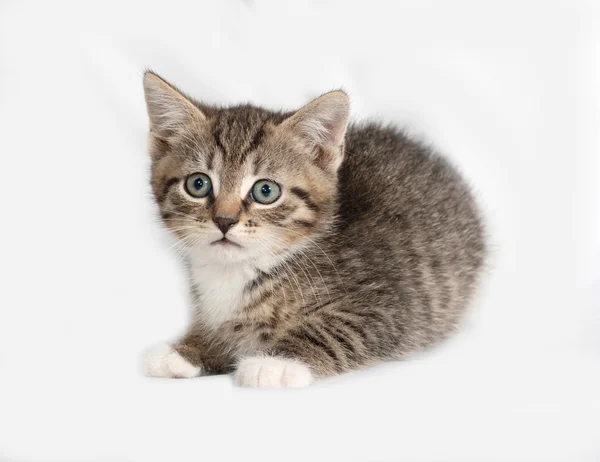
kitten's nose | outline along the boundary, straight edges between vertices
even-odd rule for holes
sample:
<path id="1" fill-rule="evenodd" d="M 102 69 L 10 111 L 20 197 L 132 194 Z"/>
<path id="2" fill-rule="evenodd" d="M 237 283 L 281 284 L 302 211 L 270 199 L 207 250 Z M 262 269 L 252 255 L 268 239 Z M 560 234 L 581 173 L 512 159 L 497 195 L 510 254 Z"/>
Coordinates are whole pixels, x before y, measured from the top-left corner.
<path id="1" fill-rule="evenodd" d="M 213 219 L 213 220 L 224 235 L 225 235 L 230 228 L 238 222 L 237 218 L 226 217 L 222 217 L 218 216 Z"/>

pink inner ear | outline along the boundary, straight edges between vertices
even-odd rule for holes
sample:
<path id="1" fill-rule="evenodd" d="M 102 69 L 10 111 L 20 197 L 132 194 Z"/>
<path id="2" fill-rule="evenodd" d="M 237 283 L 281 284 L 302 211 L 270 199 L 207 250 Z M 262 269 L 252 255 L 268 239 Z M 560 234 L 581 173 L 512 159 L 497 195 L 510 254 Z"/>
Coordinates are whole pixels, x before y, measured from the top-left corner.
<path id="1" fill-rule="evenodd" d="M 349 103 L 346 95 L 341 92 L 331 92 L 320 97 L 298 111 L 283 122 L 282 126 L 288 128 L 303 137 L 307 143 L 312 146 L 312 153 L 315 164 L 322 168 L 334 171 L 338 169 L 343 159 L 344 138 L 347 128 L 349 116 Z"/>
<path id="2" fill-rule="evenodd" d="M 333 146 L 327 147 L 317 146 L 315 149 L 315 153 L 314 162 L 320 167 L 324 169 L 332 169 L 337 170 L 343 158 L 343 143 L 342 146 Z"/>
<path id="3" fill-rule="evenodd" d="M 325 136 L 322 142 L 328 146 L 338 146 L 343 143 L 343 138 L 345 134 L 347 122 L 346 123 L 343 119 L 339 120 L 327 120 L 322 123 L 325 128 Z"/>
<path id="4" fill-rule="evenodd" d="M 324 149 L 323 147 L 318 146 L 316 147 L 315 158 L 315 162 L 318 166 L 322 168 L 326 168 L 328 165 L 331 159 L 331 152 L 328 152 L 328 149 Z"/>

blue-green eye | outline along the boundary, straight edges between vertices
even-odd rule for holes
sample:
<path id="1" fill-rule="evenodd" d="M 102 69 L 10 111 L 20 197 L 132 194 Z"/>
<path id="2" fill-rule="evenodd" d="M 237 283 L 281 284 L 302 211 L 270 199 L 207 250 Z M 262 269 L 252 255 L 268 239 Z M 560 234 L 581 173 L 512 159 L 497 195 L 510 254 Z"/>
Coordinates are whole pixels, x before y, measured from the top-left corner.
<path id="1" fill-rule="evenodd" d="M 187 193 L 196 198 L 202 198 L 207 196 L 211 193 L 212 189 L 212 183 L 210 179 L 206 174 L 202 173 L 194 173 L 187 178 L 185 182 L 185 188 Z"/>
<path id="2" fill-rule="evenodd" d="M 251 192 L 251 196 L 254 201 L 261 204 L 272 204 L 279 198 L 281 194 L 281 190 L 278 184 L 272 181 L 262 179 L 256 182 L 253 186 Z"/>

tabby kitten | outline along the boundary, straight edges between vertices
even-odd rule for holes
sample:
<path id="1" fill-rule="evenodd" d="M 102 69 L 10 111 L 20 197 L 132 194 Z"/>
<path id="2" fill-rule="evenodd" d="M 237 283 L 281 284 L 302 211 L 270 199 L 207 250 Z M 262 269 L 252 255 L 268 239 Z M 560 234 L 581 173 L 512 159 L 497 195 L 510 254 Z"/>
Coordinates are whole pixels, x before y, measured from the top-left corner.
<path id="1" fill-rule="evenodd" d="M 396 360 L 440 340 L 455 328 L 475 290 L 484 259 L 485 247 L 481 220 L 467 185 L 447 161 L 394 129 L 372 124 L 349 126 L 349 99 L 341 90 L 327 93 L 295 112 L 275 112 L 251 105 L 218 108 L 195 101 L 152 72 L 144 74 L 144 88 L 150 124 L 151 185 L 165 225 L 181 242 L 193 303 L 193 317 L 187 333 L 178 342 L 153 348 L 144 356 L 147 375 L 158 377 L 186 377 L 233 372 L 236 384 L 251 387 L 304 387 L 316 380 L 390 360 Z"/>

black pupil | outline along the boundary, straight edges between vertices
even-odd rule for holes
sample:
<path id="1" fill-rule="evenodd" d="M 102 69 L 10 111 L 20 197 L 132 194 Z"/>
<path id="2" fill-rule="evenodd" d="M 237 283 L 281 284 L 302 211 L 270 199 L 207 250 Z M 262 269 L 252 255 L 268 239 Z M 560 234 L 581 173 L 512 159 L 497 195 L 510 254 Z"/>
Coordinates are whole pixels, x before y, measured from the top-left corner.
<path id="1" fill-rule="evenodd" d="M 197 178 L 194 182 L 194 188 L 198 190 L 202 189 L 204 182 L 201 178 Z"/>
<path id="2" fill-rule="evenodd" d="M 264 184 L 261 189 L 261 193 L 265 196 L 269 196 L 271 192 L 271 188 L 269 185 L 265 184 Z"/>

